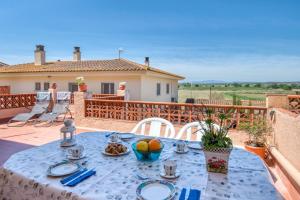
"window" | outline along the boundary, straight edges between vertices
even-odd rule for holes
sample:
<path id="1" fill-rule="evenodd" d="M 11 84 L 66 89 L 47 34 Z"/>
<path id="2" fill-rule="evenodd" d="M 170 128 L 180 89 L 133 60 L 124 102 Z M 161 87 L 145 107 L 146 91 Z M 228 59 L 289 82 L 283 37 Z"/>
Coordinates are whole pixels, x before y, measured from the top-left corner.
<path id="1" fill-rule="evenodd" d="M 101 83 L 101 93 L 104 94 L 114 94 L 114 83 Z"/>
<path id="2" fill-rule="evenodd" d="M 78 87 L 77 83 L 70 83 L 68 84 L 69 92 L 74 92 L 78 91 Z"/>
<path id="3" fill-rule="evenodd" d="M 169 94 L 170 92 L 170 84 L 168 82 L 166 85 L 166 94 Z"/>
<path id="4" fill-rule="evenodd" d="M 40 91 L 41 89 L 41 83 L 40 82 L 36 82 L 35 85 L 35 91 Z"/>
<path id="5" fill-rule="evenodd" d="M 161 94 L 161 84 L 159 83 L 157 83 L 156 88 L 156 92 L 157 96 L 160 96 Z"/>
<path id="6" fill-rule="evenodd" d="M 48 82 L 44 82 L 44 91 L 48 91 L 50 87 L 50 83 Z"/>

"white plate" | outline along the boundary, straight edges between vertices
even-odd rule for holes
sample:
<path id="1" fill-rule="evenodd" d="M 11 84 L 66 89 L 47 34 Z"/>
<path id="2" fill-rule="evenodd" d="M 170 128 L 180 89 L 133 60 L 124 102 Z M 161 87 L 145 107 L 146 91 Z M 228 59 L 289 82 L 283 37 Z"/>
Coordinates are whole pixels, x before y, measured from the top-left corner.
<path id="1" fill-rule="evenodd" d="M 128 140 L 134 138 L 135 138 L 135 134 L 131 133 L 119 133 L 119 135 L 120 139 L 124 140 Z"/>
<path id="2" fill-rule="evenodd" d="M 198 150 L 202 150 L 203 148 L 200 142 L 189 142 L 188 145 L 189 148 Z"/>
<path id="3" fill-rule="evenodd" d="M 173 184 L 166 181 L 156 180 L 149 180 L 151 181 L 147 181 L 139 185 L 137 189 L 137 197 L 142 200 L 169 200 L 173 198 L 176 194 L 175 186 Z"/>
<path id="4" fill-rule="evenodd" d="M 180 176 L 180 172 L 178 171 L 177 170 L 174 176 L 170 176 L 166 175 L 164 171 L 162 171 L 161 173 L 160 171 L 160 176 L 167 179 L 175 179 L 179 177 Z"/>
<path id="5" fill-rule="evenodd" d="M 76 172 L 81 169 L 80 165 L 77 164 L 72 162 L 65 161 L 65 162 L 58 163 L 49 167 L 47 171 L 48 176 L 51 176 L 56 177 L 68 175 L 73 173 Z"/>
<path id="6" fill-rule="evenodd" d="M 67 155 L 67 158 L 71 160 L 79 160 L 85 158 L 86 156 L 84 154 L 79 157 L 74 157 L 71 155 Z"/>

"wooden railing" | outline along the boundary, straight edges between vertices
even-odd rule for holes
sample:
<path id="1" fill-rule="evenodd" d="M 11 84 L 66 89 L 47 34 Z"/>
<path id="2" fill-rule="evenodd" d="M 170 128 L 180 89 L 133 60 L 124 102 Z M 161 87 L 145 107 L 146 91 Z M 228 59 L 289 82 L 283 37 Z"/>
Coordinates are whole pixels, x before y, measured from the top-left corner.
<path id="1" fill-rule="evenodd" d="M 100 97 L 102 96 L 98 97 L 96 93 L 95 97 L 93 94 L 93 99 L 97 99 L 108 100 L 124 100 L 124 96 L 115 96 L 117 95 L 111 96 L 104 96 Z"/>
<path id="2" fill-rule="evenodd" d="M 300 114 L 300 95 L 288 95 L 288 106 L 290 111 L 296 113 L 296 114 Z"/>
<path id="3" fill-rule="evenodd" d="M 267 110 L 266 107 L 240 106 L 216 105 L 190 104 L 168 103 L 145 102 L 139 101 L 122 101 L 112 100 L 90 99 L 86 99 L 85 102 L 85 117 L 102 118 L 115 119 L 122 120 L 139 121 L 146 118 L 153 117 L 160 117 L 168 120 L 175 124 L 183 124 L 203 119 L 207 108 L 214 110 L 216 114 L 222 112 L 228 113 L 229 117 L 226 123 L 233 123 L 235 128 L 239 126 L 240 122 L 247 121 L 252 123 L 256 120 L 260 120 L 266 117 Z"/>
<path id="4" fill-rule="evenodd" d="M 208 104 L 225 105 L 232 105 L 234 104 L 233 100 L 217 100 L 213 99 L 211 100 L 207 99 L 203 99 L 199 98 L 201 99 L 196 99 L 195 102 L 197 104 Z M 240 103 L 240 105 L 247 106 L 261 106 L 265 107 L 266 105 L 266 101 L 260 100 L 240 100 L 236 103 Z"/>
<path id="5" fill-rule="evenodd" d="M 99 99 L 114 100 L 124 100 L 124 96 L 119 96 L 112 94 L 92 94 L 92 98 L 95 99 Z M 72 93 L 71 95 L 70 104 L 74 104 L 74 94 Z"/>
<path id="6" fill-rule="evenodd" d="M 7 109 L 16 108 L 33 106 L 35 104 L 36 98 L 36 94 L 2 94 L 4 95 L 0 95 L 0 109 Z"/>
<path id="7" fill-rule="evenodd" d="M 10 86 L 0 86 L 0 92 L 1 96 L 3 94 L 10 94 Z"/>

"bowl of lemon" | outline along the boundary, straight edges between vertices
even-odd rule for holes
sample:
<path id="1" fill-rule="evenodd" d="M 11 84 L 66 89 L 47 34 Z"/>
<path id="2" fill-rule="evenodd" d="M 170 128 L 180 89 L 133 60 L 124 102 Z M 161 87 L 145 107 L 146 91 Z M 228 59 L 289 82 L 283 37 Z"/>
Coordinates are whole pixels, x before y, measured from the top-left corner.
<path id="1" fill-rule="evenodd" d="M 164 147 L 164 145 L 159 139 L 155 138 L 143 138 L 145 139 L 141 139 L 132 144 L 132 148 L 138 160 L 143 161 L 154 161 L 158 159 Z"/>

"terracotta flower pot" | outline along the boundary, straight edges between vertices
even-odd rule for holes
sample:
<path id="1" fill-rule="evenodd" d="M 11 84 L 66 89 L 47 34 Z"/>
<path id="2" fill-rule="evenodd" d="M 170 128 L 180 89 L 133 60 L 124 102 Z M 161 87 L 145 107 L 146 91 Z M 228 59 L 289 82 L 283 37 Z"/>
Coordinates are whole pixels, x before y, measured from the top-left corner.
<path id="1" fill-rule="evenodd" d="M 257 147 L 249 145 L 249 142 L 245 142 L 245 149 L 248 151 L 253 153 L 257 155 L 264 160 L 266 155 L 266 147 Z"/>
<path id="2" fill-rule="evenodd" d="M 119 88 L 119 90 L 125 90 L 125 85 L 120 85 Z"/>
<path id="3" fill-rule="evenodd" d="M 82 92 L 86 92 L 87 90 L 87 85 L 85 84 L 80 84 L 79 87 L 79 91 Z"/>

